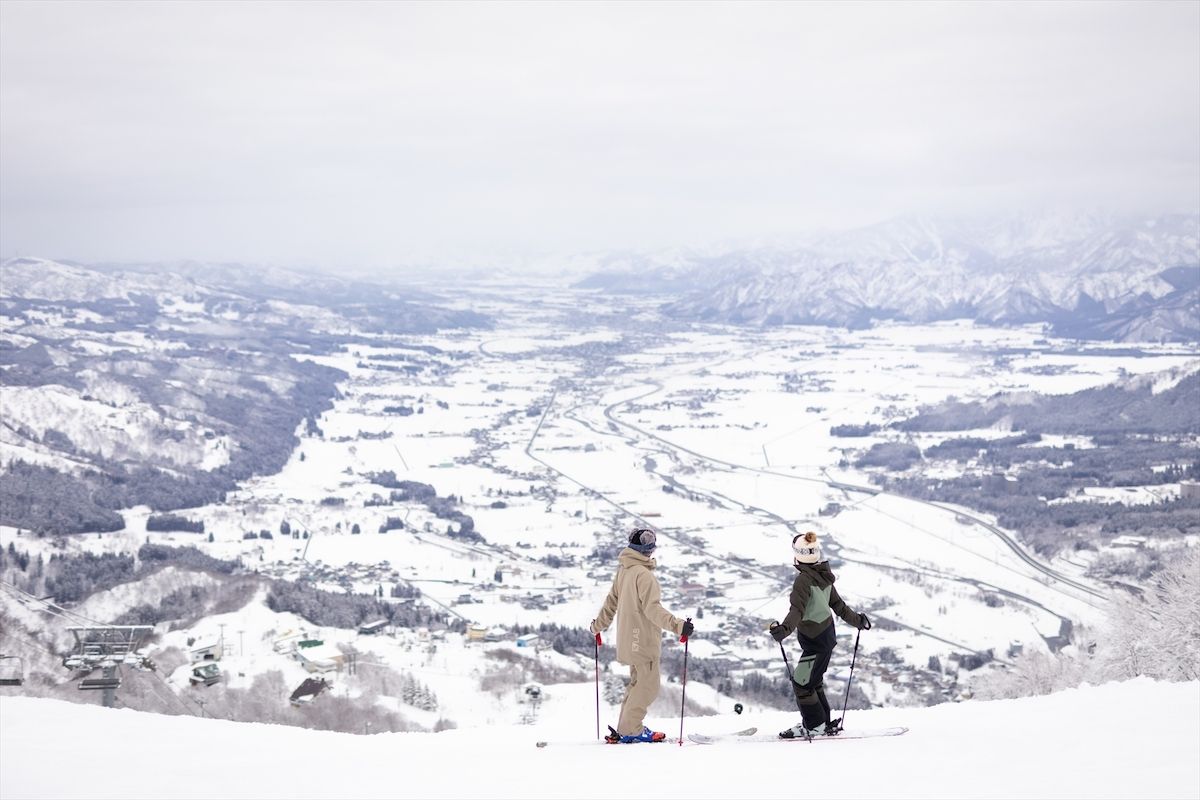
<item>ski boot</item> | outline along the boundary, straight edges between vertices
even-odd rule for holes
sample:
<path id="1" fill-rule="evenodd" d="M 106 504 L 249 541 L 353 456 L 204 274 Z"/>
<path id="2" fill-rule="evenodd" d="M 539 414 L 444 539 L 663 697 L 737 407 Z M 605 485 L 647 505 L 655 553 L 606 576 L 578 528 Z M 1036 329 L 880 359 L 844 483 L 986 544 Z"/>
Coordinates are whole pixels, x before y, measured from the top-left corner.
<path id="1" fill-rule="evenodd" d="M 665 741 L 667 735 L 662 732 L 651 731 L 648 727 L 644 727 L 640 734 L 632 735 L 621 735 L 610 726 L 610 735 L 605 737 L 606 742 L 625 744 L 648 742 L 649 743 Z M 616 741 L 613 741 L 613 737 L 616 737 Z"/>
<path id="2" fill-rule="evenodd" d="M 813 728 L 806 728 L 802 722 L 779 733 L 779 738 L 784 739 L 811 739 L 816 736 L 821 736 L 826 735 L 827 724 L 822 723 Z"/>

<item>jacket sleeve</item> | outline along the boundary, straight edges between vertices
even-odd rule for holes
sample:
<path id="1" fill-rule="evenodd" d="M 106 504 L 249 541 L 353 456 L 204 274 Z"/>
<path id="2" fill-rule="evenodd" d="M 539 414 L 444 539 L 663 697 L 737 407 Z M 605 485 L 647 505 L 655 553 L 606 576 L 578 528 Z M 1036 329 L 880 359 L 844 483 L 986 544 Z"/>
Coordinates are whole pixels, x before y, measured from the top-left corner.
<path id="1" fill-rule="evenodd" d="M 803 619 L 804 612 L 808 602 L 811 591 L 811 580 L 801 572 L 795 579 L 790 596 L 790 609 L 781 624 L 789 634 L 796 630 Z"/>
<path id="2" fill-rule="evenodd" d="M 605 631 L 609 628 L 616 613 L 618 600 L 617 591 L 617 577 L 614 577 L 613 584 L 606 598 L 591 627 L 591 632 L 594 634 Z M 618 569 L 618 578 L 620 573 Z"/>
<path id="3" fill-rule="evenodd" d="M 655 625 L 665 631 L 671 631 L 677 634 L 682 634 L 683 621 L 666 611 L 661 604 L 661 588 L 656 578 L 647 570 L 640 570 L 635 579 L 640 603 L 644 615 Z"/>
<path id="4" fill-rule="evenodd" d="M 848 624 L 858 628 L 861 622 L 861 615 L 850 609 L 840 597 L 835 587 L 831 587 L 830 598 L 830 607 L 836 614 Z"/>

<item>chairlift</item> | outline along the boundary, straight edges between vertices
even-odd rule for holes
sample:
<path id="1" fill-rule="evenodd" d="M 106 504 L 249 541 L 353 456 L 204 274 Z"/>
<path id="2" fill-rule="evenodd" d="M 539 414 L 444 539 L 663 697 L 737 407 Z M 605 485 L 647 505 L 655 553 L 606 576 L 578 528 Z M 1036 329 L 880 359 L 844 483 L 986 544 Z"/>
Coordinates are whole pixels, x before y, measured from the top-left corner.
<path id="1" fill-rule="evenodd" d="M 0 686 L 19 686 L 23 684 L 25 673 L 23 659 L 17 656 L 8 656 L 0 655 Z"/>

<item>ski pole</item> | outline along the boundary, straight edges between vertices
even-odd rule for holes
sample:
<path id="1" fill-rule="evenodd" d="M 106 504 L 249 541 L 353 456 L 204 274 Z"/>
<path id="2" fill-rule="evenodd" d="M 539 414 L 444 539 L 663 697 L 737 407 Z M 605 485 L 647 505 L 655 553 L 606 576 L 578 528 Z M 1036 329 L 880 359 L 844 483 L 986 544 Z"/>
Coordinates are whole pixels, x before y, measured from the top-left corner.
<path id="1" fill-rule="evenodd" d="M 596 735 L 598 740 L 600 737 L 600 691 L 598 659 L 598 653 L 599 647 L 602 643 L 601 634 L 596 632 L 595 637 L 595 671 L 596 693 Z"/>
<path id="2" fill-rule="evenodd" d="M 784 646 L 783 641 L 778 641 L 785 664 L 790 683 L 796 685 L 795 678 Z M 812 741 L 812 735 L 806 732 L 805 738 L 811 743 Z"/>
<path id="3" fill-rule="evenodd" d="M 779 644 L 787 670 L 787 673 L 790 681 L 794 683 L 795 681 L 788 657 L 786 653 L 786 650 L 782 641 L 780 641 Z"/>
<path id="4" fill-rule="evenodd" d="M 859 647 L 859 639 L 862 629 L 860 628 L 856 635 L 855 644 L 853 653 L 851 666 L 844 698 L 843 715 L 841 721 L 841 725 L 844 730 L 845 718 L 853 675 L 857 654 Z"/>
<path id="5" fill-rule="evenodd" d="M 794 683 L 794 679 L 793 674 L 783 641 L 781 640 L 777 640 L 786 666 L 790 682 Z M 771 622 L 766 630 L 773 631 L 775 627 L 777 627 L 779 623 L 775 622 Z"/>
<path id="6" fill-rule="evenodd" d="M 686 704 L 687 665 L 688 657 L 689 637 L 685 635 L 679 640 L 685 644 L 685 652 L 683 666 L 681 709 L 681 723 L 679 741 L 679 746 L 683 745 L 684 721 L 684 715 Z M 687 618 L 686 622 L 690 623 L 692 618 Z"/>

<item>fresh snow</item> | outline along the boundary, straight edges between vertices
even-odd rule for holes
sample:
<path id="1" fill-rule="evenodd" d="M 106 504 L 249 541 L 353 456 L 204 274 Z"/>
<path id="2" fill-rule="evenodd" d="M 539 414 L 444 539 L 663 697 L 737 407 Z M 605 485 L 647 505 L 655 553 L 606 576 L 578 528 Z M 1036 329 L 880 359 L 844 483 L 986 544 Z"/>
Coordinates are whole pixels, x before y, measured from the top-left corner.
<path id="1" fill-rule="evenodd" d="M 909 727 L 903 737 L 832 742 L 815 749 L 803 742 L 609 746 L 596 744 L 591 685 L 550 686 L 572 693 L 572 704 L 537 727 L 519 726 L 362 736 L 189 717 L 172 717 L 5 695 L 0 696 L 0 796 L 7 798 L 313 798 L 317 797 L 534 798 L 649 797 L 660 798 L 777 798 L 781 797 L 992 798 L 1023 796 L 1045 798 L 1196 798 L 1200 792 L 1200 683 L 1170 684 L 1138 679 L 1123 683 L 1084 687 L 1038 698 L 849 712 L 849 728 Z M 727 732 L 754 725 L 769 733 L 794 723 L 795 713 L 773 712 L 686 719 L 685 732 Z M 677 737 L 679 718 L 648 719 L 651 725 Z M 565 742 L 540 749 L 534 743 L 544 739 Z"/>

